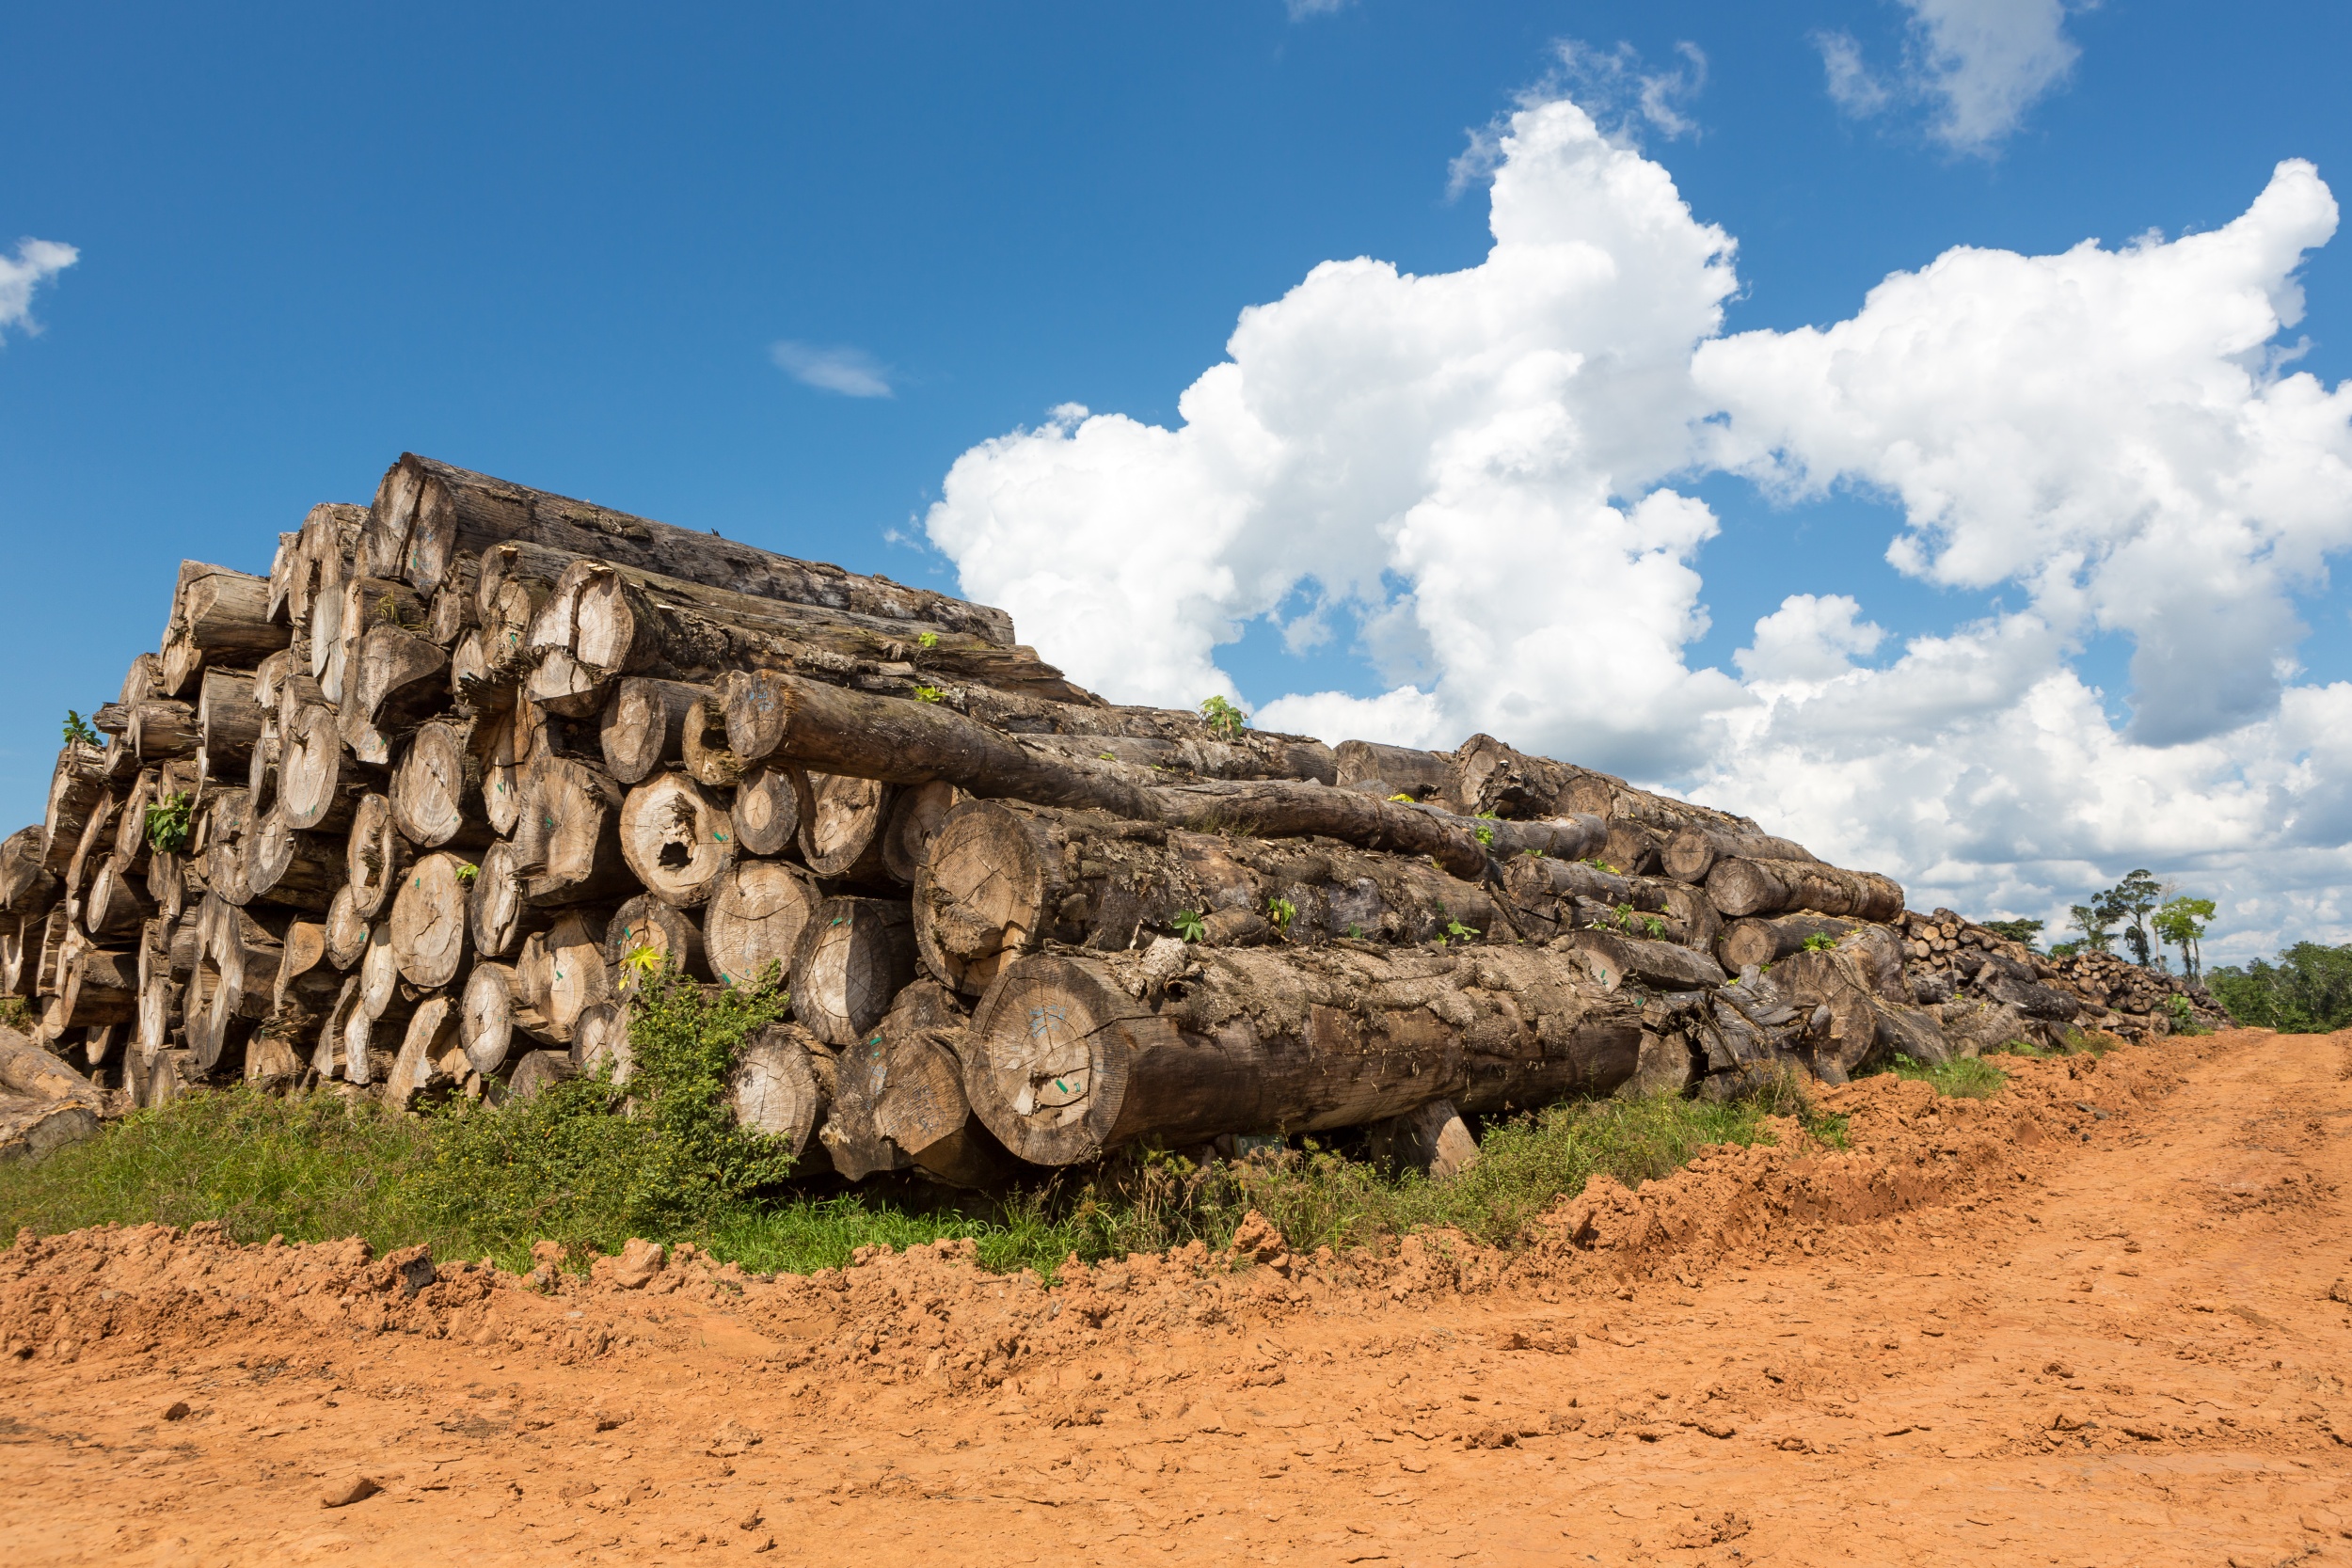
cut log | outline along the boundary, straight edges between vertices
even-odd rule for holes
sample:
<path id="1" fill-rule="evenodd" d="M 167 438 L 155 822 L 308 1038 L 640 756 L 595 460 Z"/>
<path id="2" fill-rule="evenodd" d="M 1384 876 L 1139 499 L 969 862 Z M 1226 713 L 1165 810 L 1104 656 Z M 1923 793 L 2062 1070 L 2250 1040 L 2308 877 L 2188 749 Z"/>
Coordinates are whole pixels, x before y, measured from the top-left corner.
<path id="1" fill-rule="evenodd" d="M 135 1029 L 134 1055 L 151 1062 L 158 1053 L 168 1048 L 175 1021 L 181 1014 L 183 987 L 162 971 L 148 974 L 141 982 Z"/>
<path id="2" fill-rule="evenodd" d="M 111 855 L 131 874 L 143 874 L 150 850 L 146 830 L 148 809 L 158 801 L 161 785 L 161 768 L 143 768 L 131 786 L 116 815 L 112 832 Z"/>
<path id="3" fill-rule="evenodd" d="M 283 952 L 284 922 L 272 926 L 215 895 L 208 895 L 199 912 L 198 955 L 183 1001 L 183 1027 L 198 1072 L 205 1075 L 234 1070 L 241 1065 L 243 1046 L 262 1019 L 267 1017 Z"/>
<path id="4" fill-rule="evenodd" d="M 883 870 L 891 879 L 912 887 L 930 852 L 931 843 L 955 807 L 970 797 L 952 784 L 934 782 L 900 789 L 883 831 L 882 843 Z M 773 770 L 762 769 L 739 791 L 737 813 L 739 819 L 743 814 L 743 799 L 755 780 L 771 776 Z M 747 843 L 745 847 L 762 854 L 774 851 L 757 849 Z"/>
<path id="5" fill-rule="evenodd" d="M 474 874 L 474 863 L 446 850 L 418 859 L 394 896 L 389 924 L 390 945 L 403 978 L 423 990 L 437 990 L 454 984 L 466 960 L 469 922 L 468 882 Z"/>
<path id="6" fill-rule="evenodd" d="M 1440 817 L 1357 791 L 1293 781 L 1206 782 L 1155 787 L 1136 783 L 1115 762 L 1091 764 L 1023 748 L 1016 741 L 945 706 L 824 687 L 788 673 L 732 673 L 723 686 L 732 746 L 745 759 L 776 758 L 816 769 L 904 784 L 944 780 L 980 797 L 1102 809 L 1122 816 L 1203 831 L 1230 829 L 1269 837 L 1327 836 L 1364 847 L 1429 855 L 1456 875 L 1474 879 L 1486 875 L 1486 851 L 1471 835 Z"/>
<path id="7" fill-rule="evenodd" d="M 217 669 L 204 672 L 197 709 L 204 777 L 234 780 L 249 773 L 253 750 L 261 738 L 268 715 L 256 698 L 256 677 L 246 673 Z"/>
<path id="8" fill-rule="evenodd" d="M 525 938 L 553 923 L 554 910 L 532 905 L 525 895 L 524 873 L 513 844 L 502 840 L 489 846 L 479 863 L 469 899 L 469 925 L 475 949 L 485 957 L 506 958 L 518 952 Z"/>
<path id="9" fill-rule="evenodd" d="M 73 740 L 62 747 L 53 771 L 42 829 L 40 863 L 54 876 L 63 876 L 79 844 L 90 814 L 104 792 L 108 771 L 108 749 Z"/>
<path id="10" fill-rule="evenodd" d="M 616 682 L 600 716 L 599 739 L 606 765 L 618 783 L 628 786 L 641 782 L 664 763 L 683 758 L 685 723 L 689 711 L 712 693 L 707 687 L 648 677 L 628 677 Z"/>
<path id="11" fill-rule="evenodd" d="M 804 929 L 822 899 L 813 878 L 800 866 L 771 860 L 739 861 L 722 879 L 709 903 L 704 923 L 704 938 L 710 969 L 721 983 L 736 987 L 759 984 L 777 967 L 789 970 Z"/>
<path id="12" fill-rule="evenodd" d="M 685 773 L 661 771 L 628 790 L 620 811 L 619 840 L 628 869 L 652 895 L 679 908 L 694 908 L 706 903 L 738 855 L 733 824 L 725 800 Z"/>
<path id="13" fill-rule="evenodd" d="M 1071 1165 L 1147 1135 L 1179 1146 L 1230 1132 L 1293 1133 L 1380 1121 L 1446 1097 L 1464 1114 L 1480 1115 L 1612 1090 L 1634 1071 L 1642 1032 L 1638 1002 L 1592 985 L 1580 958 L 1513 945 L 1438 952 L 1341 943 L 1311 949 L 1192 949 L 1199 975 L 1186 969 L 1155 1006 L 1152 955 L 1029 956 L 1006 968 L 982 1002 L 965 1037 L 964 1085 L 976 1113 L 1014 1155 L 1037 1164 Z"/>
<path id="14" fill-rule="evenodd" d="M 548 930 L 528 936 L 516 964 L 516 983 L 523 1006 L 543 1016 L 549 1039 L 572 1041 L 577 1023 L 585 1008 L 612 998 L 611 976 L 602 957 L 604 919 L 593 912 L 567 909 Z"/>
<path id="15" fill-rule="evenodd" d="M 714 697 L 707 694 L 691 706 L 679 732 L 684 770 L 700 784 L 716 788 L 732 788 L 741 781 L 746 765 L 728 746 L 723 708 Z"/>
<path id="16" fill-rule="evenodd" d="M 1723 923 L 1704 889 L 1663 879 L 1621 876 L 1590 863 L 1517 856 L 1503 865 L 1503 888 L 1517 923 L 1528 937 L 1548 939 L 1562 931 L 1592 927 L 1633 936 L 1669 940 L 1710 956 Z"/>
<path id="17" fill-rule="evenodd" d="M 119 813 L 119 796 L 111 789 L 104 792 L 85 823 L 83 833 L 68 864 L 63 882 L 64 895 L 78 924 L 85 914 L 84 902 L 91 879 L 110 854 L 115 816 Z"/>
<path id="18" fill-rule="evenodd" d="M 647 975 L 640 967 L 647 961 L 631 956 L 649 948 L 661 964 L 682 975 L 706 980 L 710 974 L 702 931 L 688 911 L 651 895 L 641 895 L 622 904 L 607 926 L 604 948 L 605 960 L 614 967 L 623 996 L 633 994 Z"/>
<path id="19" fill-rule="evenodd" d="M 144 879 L 134 877 L 119 855 L 108 855 L 92 877 L 90 889 L 84 898 L 84 928 L 95 938 L 124 937 L 135 932 L 154 912 L 155 905 L 143 887 Z"/>
<path id="20" fill-rule="evenodd" d="M 176 697 L 189 692 L 197 675 L 207 662 L 247 666 L 289 642 L 292 628 L 271 621 L 269 579 L 194 562 L 183 562 L 164 642 L 156 695 Z"/>
<path id="21" fill-rule="evenodd" d="M 634 889 L 630 867 L 621 842 L 622 791 L 607 773 L 580 761 L 544 756 L 530 765 L 524 804 L 513 841 L 525 897 L 532 903 L 552 907 L 618 897 Z"/>
<path id="22" fill-rule="evenodd" d="M 1734 918 L 1802 910 L 1876 922 L 1890 920 L 1903 911 L 1904 892 L 1893 879 L 1872 873 L 1851 871 L 1817 863 L 1782 860 L 1724 860 L 1715 864 L 1705 884 L 1711 902 L 1724 916 Z"/>
<path id="23" fill-rule="evenodd" d="M 291 572 L 284 587 L 283 618 L 292 626 L 309 632 L 323 595 L 333 596 L 346 577 L 363 529 L 368 508 L 352 503 L 322 503 L 311 508 L 300 529 Z M 278 587 L 273 574 L 273 592 Z"/>
<path id="24" fill-rule="evenodd" d="M 805 776 L 793 768 L 762 765 L 752 768 L 738 787 L 730 813 L 738 847 L 744 854 L 775 855 L 792 848 L 797 843 L 801 820 L 801 799 L 807 788 Z M 924 788 L 952 789 L 937 785 Z"/>
<path id="25" fill-rule="evenodd" d="M 1662 873 L 1683 882 L 1704 882 L 1719 860 L 1731 859 L 1814 862 L 1817 858 L 1795 842 L 1767 834 L 1735 832 L 1712 825 L 1693 824 L 1680 829 L 1666 843 L 1661 853 Z"/>
<path id="26" fill-rule="evenodd" d="M 805 773 L 809 808 L 800 816 L 798 838 L 803 859 L 818 877 L 861 884 L 885 878 L 883 832 L 895 806 L 898 789 L 875 780 L 818 772 Z"/>
<path id="27" fill-rule="evenodd" d="M 1855 928 L 1857 921 L 1804 912 L 1766 919 L 1743 919 L 1729 924 L 1718 942 L 1718 952 L 1724 968 L 1736 973 L 1749 966 L 1766 967 L 1804 949 L 1809 939 L 1825 938 L 1832 943 Z"/>
<path id="28" fill-rule="evenodd" d="M 999 1185 L 1013 1164 L 1005 1149 L 970 1112 L 958 1054 L 969 1018 L 948 991 L 930 980 L 917 980 L 896 998 L 891 1010 L 863 1046 L 843 1053 L 844 1065 L 860 1050 L 882 1052 L 879 1083 L 869 1066 L 868 1113 L 874 1135 L 932 1179 L 953 1186 L 976 1190 Z"/>
<path id="29" fill-rule="evenodd" d="M 628 1003 L 609 999 L 592 1004 L 582 1009 L 575 1024 L 572 1041 L 572 1055 L 578 1069 L 585 1075 L 607 1071 L 615 1086 L 626 1086 L 634 1076 L 633 1050 L 629 1035 L 630 1014 Z"/>
<path id="30" fill-rule="evenodd" d="M 432 996 L 422 1001 L 409 1019 L 394 1066 L 385 1084 L 384 1100 L 390 1108 L 407 1110 L 426 1095 L 453 1086 L 453 1078 L 444 1060 L 453 1054 L 461 1065 L 466 1059 L 456 1049 L 457 1006 L 450 996 Z"/>
<path id="31" fill-rule="evenodd" d="M 340 975 L 333 974 L 328 961 L 326 926 L 320 921 L 295 921 L 290 924 L 283 940 L 279 968 L 273 983 L 271 1005 L 273 1022 L 278 1015 L 302 1001 L 304 992 L 315 991 L 323 976 L 326 1000 L 329 1004 L 342 984 Z"/>
<path id="32" fill-rule="evenodd" d="M 398 957 L 391 941 L 389 920 L 376 922 L 370 929 L 369 939 L 358 971 L 361 984 L 360 1007 L 370 1020 L 405 1017 L 416 998 L 404 988 L 399 971 Z"/>
<path id="33" fill-rule="evenodd" d="M 469 970 L 462 994 L 459 1039 L 474 1070 L 486 1077 L 498 1072 L 515 1051 L 516 1031 L 534 1039 L 550 1037 L 546 1018 L 523 1000 L 514 966 L 482 961 Z"/>
<path id="34" fill-rule="evenodd" d="M 1470 1168 L 1480 1158 L 1477 1143 L 1450 1100 L 1438 1099 L 1406 1114 L 1372 1124 L 1367 1130 L 1368 1152 L 1373 1162 L 1392 1171 L 1411 1170 L 1435 1180 L 1444 1180 Z"/>
<path id="35" fill-rule="evenodd" d="M 909 906 L 902 901 L 844 895 L 825 900 L 811 916 L 789 968 L 794 1016 L 820 1040 L 838 1048 L 857 1045 L 889 1009 L 895 997 L 915 978 L 916 959 Z"/>
<path id="36" fill-rule="evenodd" d="M 351 916 L 362 922 L 373 922 L 383 915 L 396 889 L 403 883 L 416 850 L 396 825 L 391 801 L 387 795 L 371 792 L 362 797 L 356 810 L 346 847 L 345 875 L 349 890 L 348 905 Z"/>
<path id="37" fill-rule="evenodd" d="M 338 970 L 348 971 L 361 962 L 367 947 L 370 929 L 370 918 L 358 912 L 356 893 L 348 884 L 331 903 L 324 924 L 328 959 Z"/>
<path id="38" fill-rule="evenodd" d="M 1495 903 L 1482 886 L 1451 877 L 1427 863 L 1343 847 L 1179 832 L 1109 816 L 974 800 L 955 808 L 933 840 L 913 895 L 916 939 L 925 967 L 936 979 L 969 996 L 981 995 L 1005 961 L 1052 942 L 1117 951 L 1188 924 L 1181 915 L 1198 916 L 1202 939 L 1217 944 L 1271 941 L 1285 935 L 1297 942 L 1353 937 L 1393 942 L 1418 942 L 1496 929 Z M 1276 928 L 1277 899 L 1291 907 L 1280 932 Z"/>
<path id="39" fill-rule="evenodd" d="M 355 651 L 356 674 L 347 674 L 340 713 L 342 730 L 361 760 L 374 766 L 389 767 L 391 750 L 448 700 L 449 653 L 420 632 L 394 626 L 370 626 Z"/>
<path id="40" fill-rule="evenodd" d="M 430 597 L 426 635 L 444 649 L 452 648 L 464 634 L 479 626 L 478 599 L 479 557 L 460 556 L 441 585 Z"/>
<path id="41" fill-rule="evenodd" d="M 1952 1053 L 1934 1016 L 1910 1003 L 1899 940 L 1881 926 L 1858 926 L 1830 950 L 1800 951 L 1780 961 L 1761 982 L 1784 1000 L 1799 1019 L 1800 1044 L 1816 1074 L 1834 1085 L 1899 1053 L 1931 1065 L 1949 1059 Z M 1737 992 L 1745 992 L 1756 984 L 1744 970 Z"/>
<path id="42" fill-rule="evenodd" d="M 548 1050 L 535 1050 L 524 1053 L 508 1081 L 509 1099 L 519 1101 L 530 1100 L 578 1074 L 566 1053 Z"/>
<path id="43" fill-rule="evenodd" d="M 366 788 L 339 728 L 333 708 L 310 704 L 300 707 L 281 735 L 277 804 L 291 828 L 308 832 L 336 832 L 348 825 Z"/>
<path id="44" fill-rule="evenodd" d="M 151 698 L 132 706 L 125 742 L 143 766 L 152 766 L 196 753 L 201 744 L 202 735 L 196 704 L 172 699 Z"/>
<path id="45" fill-rule="evenodd" d="M 0 911 L 14 915 L 37 916 L 44 913 L 59 897 L 58 878 L 44 863 L 43 843 L 44 830 L 39 825 L 19 830 L 0 843 Z"/>
<path id="46" fill-rule="evenodd" d="M 926 624 L 981 636 L 1005 646 L 1012 643 L 1012 624 L 1003 611 L 816 562 L 797 561 L 707 533 L 668 525 L 465 470 L 414 454 L 404 454 L 379 485 L 365 539 L 366 558 L 372 568 L 405 570 L 410 580 L 428 592 L 438 587 L 458 555 L 484 553 L 508 541 L 606 560 L 680 579 L 771 599 Z"/>
<path id="47" fill-rule="evenodd" d="M 797 1161 L 825 1152 L 815 1138 L 830 1106 L 830 1070 L 821 1079 L 812 1061 L 823 1057 L 830 1068 L 832 1054 L 801 1026 L 787 1022 L 770 1025 L 747 1040 L 739 1052 L 730 1089 L 730 1105 L 738 1125 L 783 1142 Z"/>
<path id="48" fill-rule="evenodd" d="M 1387 796 L 1405 794 L 1416 801 L 1430 801 L 1459 810 L 1461 803 L 1454 794 L 1454 759 L 1450 754 L 1360 740 L 1346 740 L 1333 749 L 1339 784 L 1348 788 L 1378 783 Z"/>
<path id="49" fill-rule="evenodd" d="M 1627 983 L 1672 990 L 1702 990 L 1724 985 L 1726 976 L 1713 958 L 1685 946 L 1663 941 L 1647 940 L 1595 929 L 1582 929 L 1562 936 L 1552 945 L 1554 950 L 1581 955 L 1590 975 L 1604 990 L 1614 991 Z"/>
<path id="50" fill-rule="evenodd" d="M 1291 779 L 1333 784 L 1339 773 L 1332 749 L 1311 739 L 1246 730 L 1228 739 L 1085 733 L 1040 735 L 1024 731 L 1025 745 L 1067 756 L 1108 760 L 1197 778 L 1236 780 Z"/>
<path id="51" fill-rule="evenodd" d="M 101 947 L 80 932 L 69 933 L 61 961 L 61 975 L 56 1006 L 59 1028 L 89 1028 L 134 1022 L 136 1018 L 138 989 L 136 952 L 128 947 Z"/>
<path id="52" fill-rule="evenodd" d="M 250 899 L 263 900 L 324 915 L 347 879 L 347 844 L 331 833 L 304 832 L 292 827 L 282 807 L 263 817 L 249 833 L 244 861 L 246 889 Z"/>
<path id="53" fill-rule="evenodd" d="M 484 800 L 484 759 L 474 741 L 472 725 L 440 719 L 417 727 L 392 774 L 389 796 L 393 818 L 401 832 L 421 849 L 442 848 L 469 849 L 485 847 L 495 835 Z"/>

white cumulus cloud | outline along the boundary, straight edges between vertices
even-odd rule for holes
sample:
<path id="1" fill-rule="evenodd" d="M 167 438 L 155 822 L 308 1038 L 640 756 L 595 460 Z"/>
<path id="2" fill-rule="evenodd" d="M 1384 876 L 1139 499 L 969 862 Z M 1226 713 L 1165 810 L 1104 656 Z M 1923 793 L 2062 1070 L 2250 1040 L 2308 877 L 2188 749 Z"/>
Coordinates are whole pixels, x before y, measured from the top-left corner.
<path id="1" fill-rule="evenodd" d="M 856 398 L 887 398 L 895 395 L 888 368 L 865 350 L 850 346 L 826 346 L 787 340 L 772 344 L 771 354 L 774 362 L 796 380 L 817 388 Z"/>
<path id="2" fill-rule="evenodd" d="M 1829 328 L 1722 335 L 1722 306 L 1737 286 L 1732 238 L 1692 214 L 1664 170 L 1563 100 L 1525 106 L 1495 139 L 1489 254 L 1462 272 L 1419 277 L 1369 258 L 1322 263 L 1280 299 L 1244 310 L 1224 359 L 1184 390 L 1173 429 L 1072 405 L 962 454 L 925 524 L 972 595 L 1010 609 L 1028 638 L 1080 680 L 1120 699 L 1184 705 L 1233 689 L 1216 657 L 1255 617 L 1279 617 L 1294 647 L 1351 636 L 1387 690 L 1290 692 L 1263 705 L 1264 725 L 1446 748 L 1477 730 L 1747 811 L 1834 857 L 1902 876 L 1917 903 L 2046 916 L 2139 864 L 2221 895 L 2234 943 L 2352 933 L 2352 686 L 2297 683 L 2295 596 L 2324 588 L 2329 558 L 2352 545 L 2352 391 L 2294 370 L 2280 341 L 2301 313 L 2296 267 L 2334 231 L 2335 203 L 2311 166 L 2285 162 L 2242 217 L 2214 232 L 2032 257 L 1963 247 L 1885 281 Z M 1686 649 L 1708 626 L 1701 572 L 1720 522 L 1689 486 L 1709 468 L 1745 474 L 1789 505 L 1850 485 L 1900 508 L 1883 547 L 1899 571 L 2004 606 L 1946 629 L 1892 637 L 1851 594 L 1795 594 L 1756 624 L 1730 671 L 1692 667 Z M 2101 634 L 2134 646 L 2130 721 L 2119 725 L 2076 662 Z"/>
<path id="3" fill-rule="evenodd" d="M 30 238 L 20 241 L 13 260 L 0 255 L 0 341 L 4 341 L 7 328 L 17 327 L 31 333 L 40 330 L 29 313 L 35 288 L 79 260 L 78 249 L 69 245 Z"/>
<path id="4" fill-rule="evenodd" d="M 1838 31 L 1817 35 L 1830 95 L 1842 110 L 1861 118 L 1878 114 L 1898 102 L 1915 102 L 1928 106 L 1931 135 L 1957 151 L 1987 154 L 2021 125 L 2028 111 L 2067 79 L 2080 52 L 2064 29 L 2067 8 L 2064 0 L 1899 0 L 1910 14 L 1901 62 L 1890 77 L 1872 71 L 1852 35 Z"/>

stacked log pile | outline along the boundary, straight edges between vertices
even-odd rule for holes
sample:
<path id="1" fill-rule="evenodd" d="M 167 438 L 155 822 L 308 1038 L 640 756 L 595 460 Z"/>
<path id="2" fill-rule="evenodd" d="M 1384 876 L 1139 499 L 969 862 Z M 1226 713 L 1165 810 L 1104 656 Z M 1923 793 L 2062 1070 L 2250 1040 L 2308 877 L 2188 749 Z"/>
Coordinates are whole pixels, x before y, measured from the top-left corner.
<path id="1" fill-rule="evenodd" d="M 787 984 L 792 1013 L 743 1052 L 737 1114 L 846 1179 L 901 1169 L 968 1186 L 1147 1141 L 1361 1128 L 1406 1159 L 1462 1147 L 1462 1118 L 1617 1090 L 1723 1093 L 1791 1064 L 1834 1081 L 1896 1050 L 1934 1057 L 2090 1021 L 2161 1032 L 2164 1000 L 2093 965 L 2064 973 L 1947 914 L 1906 914 L 1897 883 L 1829 864 L 1754 822 L 1476 736 L 1452 753 L 1267 734 L 1187 712 L 1114 705 L 1067 682 L 990 609 L 404 455 L 366 504 L 323 504 L 281 535 L 266 575 L 183 562 L 162 639 L 56 763 L 44 820 L 0 842 L 0 990 L 32 1006 L 40 1044 L 141 1105 L 230 1081 L 384 1098 L 525 1096 L 584 1070 L 629 1080 L 631 1010 L 648 970 L 665 964 L 705 985 Z"/>

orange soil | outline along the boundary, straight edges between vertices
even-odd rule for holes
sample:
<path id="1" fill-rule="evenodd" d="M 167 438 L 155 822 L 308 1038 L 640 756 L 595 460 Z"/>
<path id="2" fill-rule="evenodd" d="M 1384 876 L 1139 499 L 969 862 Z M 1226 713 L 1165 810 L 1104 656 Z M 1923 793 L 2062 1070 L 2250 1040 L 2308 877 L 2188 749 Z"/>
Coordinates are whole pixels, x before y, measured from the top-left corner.
<path id="1" fill-rule="evenodd" d="M 1724 1151 L 1634 1195 L 1611 1185 L 1560 1208 L 1537 1245 L 1514 1253 L 1410 1241 L 1392 1258 L 1281 1259 L 1241 1268 L 1195 1254 L 1075 1272 L 1057 1288 L 978 1273 L 952 1244 L 771 1285 L 685 1257 L 630 1291 L 611 1260 L 548 1298 L 492 1270 L 452 1271 L 413 1297 L 359 1244 L 254 1247 L 155 1228 L 20 1240 L 1 1259 L 0 1560 L 11 1564 L 514 1561 L 1565 1563 L 2271 1563 L 2352 1556 L 2352 1249 L 2340 1199 L 2352 1113 L 2352 1038 L 2246 1032 L 2018 1069 L 1993 1101 L 1937 1101 L 1925 1086 L 1875 1078 L 1829 1097 L 1851 1116 L 1851 1152 Z M 361 1476 L 380 1490 L 338 1507 Z"/>

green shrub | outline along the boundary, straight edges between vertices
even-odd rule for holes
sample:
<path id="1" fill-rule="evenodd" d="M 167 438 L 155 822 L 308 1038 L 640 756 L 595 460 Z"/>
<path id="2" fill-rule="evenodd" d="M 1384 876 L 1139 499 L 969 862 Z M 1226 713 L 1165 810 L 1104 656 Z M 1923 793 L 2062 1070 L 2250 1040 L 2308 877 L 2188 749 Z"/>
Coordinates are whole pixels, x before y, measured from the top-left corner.
<path id="1" fill-rule="evenodd" d="M 1885 1070 L 1902 1079 L 1931 1084 L 1939 1095 L 1956 1098 L 1988 1099 L 2006 1086 L 2008 1075 L 1998 1066 L 1981 1057 L 1963 1057 L 1940 1065 L 1925 1065 L 1899 1053 Z"/>
<path id="2" fill-rule="evenodd" d="M 2302 942 L 2280 953 L 2276 964 L 2258 959 L 2244 967 L 2227 966 L 2206 972 L 2204 984 L 2241 1025 L 2273 1028 L 2285 1033 L 2328 1033 L 2352 1025 L 2352 944 L 2335 947 Z"/>

